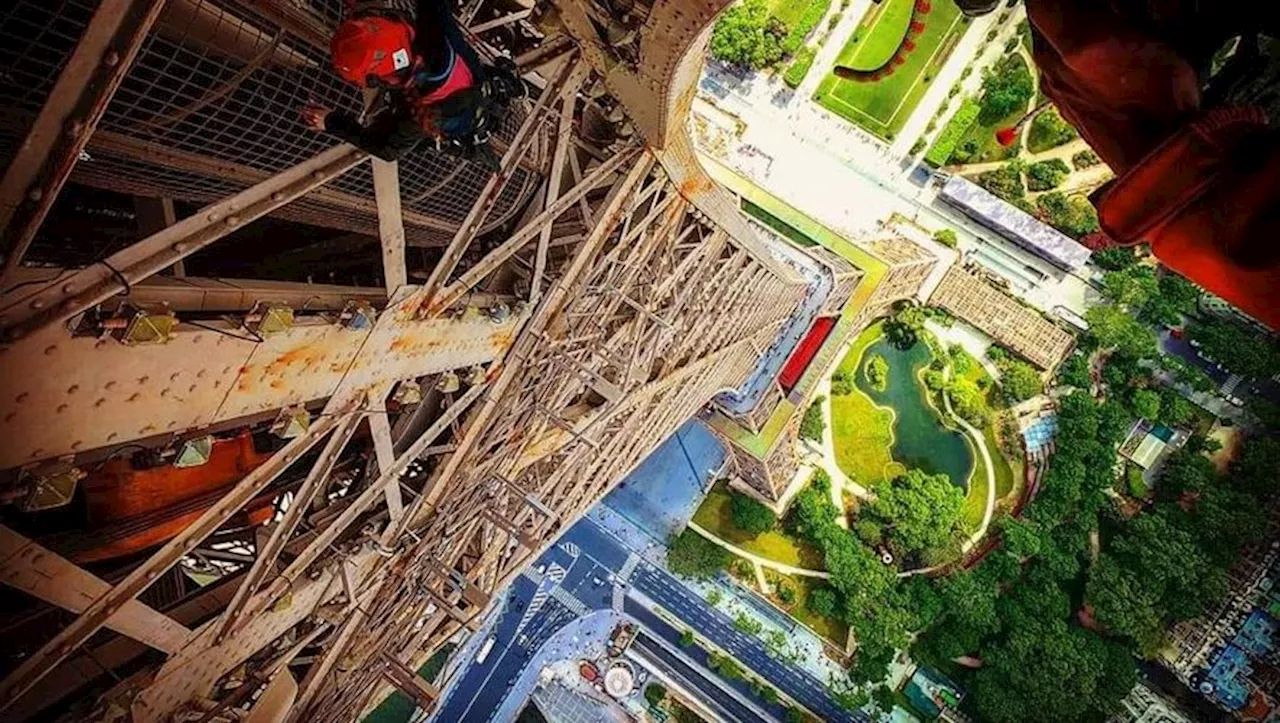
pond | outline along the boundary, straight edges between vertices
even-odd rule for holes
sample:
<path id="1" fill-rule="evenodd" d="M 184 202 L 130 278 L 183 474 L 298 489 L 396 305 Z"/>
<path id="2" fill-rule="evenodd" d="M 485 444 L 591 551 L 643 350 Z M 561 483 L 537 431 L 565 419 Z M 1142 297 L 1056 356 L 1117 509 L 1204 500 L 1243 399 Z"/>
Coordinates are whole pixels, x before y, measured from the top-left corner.
<path id="1" fill-rule="evenodd" d="M 918 371 L 930 363 L 933 357 L 923 341 L 906 350 L 900 350 L 882 338 L 870 346 L 865 352 L 857 370 L 856 385 L 877 404 L 892 408 L 895 413 L 893 428 L 895 440 L 891 450 L 894 459 L 910 468 L 919 468 L 931 474 L 945 473 L 953 483 L 967 490 L 967 481 L 974 465 L 973 451 L 960 432 L 943 427 L 936 413 L 927 401 L 924 388 L 917 376 Z M 884 393 L 872 388 L 866 381 L 863 366 L 873 353 L 883 356 L 888 364 L 887 384 Z"/>

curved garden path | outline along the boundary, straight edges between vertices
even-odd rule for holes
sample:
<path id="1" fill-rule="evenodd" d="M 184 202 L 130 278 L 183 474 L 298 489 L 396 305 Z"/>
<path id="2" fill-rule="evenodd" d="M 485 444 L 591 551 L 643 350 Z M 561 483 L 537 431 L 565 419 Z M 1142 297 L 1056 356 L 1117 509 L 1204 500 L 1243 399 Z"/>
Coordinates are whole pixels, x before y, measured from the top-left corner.
<path id="1" fill-rule="evenodd" d="M 715 544 L 738 556 L 748 560 L 758 567 L 769 568 L 787 574 L 827 579 L 831 578 L 829 572 L 798 567 L 775 561 L 745 550 L 734 545 L 702 527 L 691 519 L 687 526 L 697 532 Z"/>

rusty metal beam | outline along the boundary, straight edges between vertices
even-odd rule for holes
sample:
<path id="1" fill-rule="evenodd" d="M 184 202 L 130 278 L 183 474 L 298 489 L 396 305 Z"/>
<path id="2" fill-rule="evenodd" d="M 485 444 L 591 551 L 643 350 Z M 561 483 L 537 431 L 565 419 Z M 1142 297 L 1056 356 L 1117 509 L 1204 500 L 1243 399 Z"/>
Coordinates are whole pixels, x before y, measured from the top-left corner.
<path id="1" fill-rule="evenodd" d="M 492 203 L 498 197 L 513 173 L 515 167 L 537 136 L 533 131 L 542 123 L 542 113 L 561 93 L 572 73 L 573 63 L 565 64 L 556 77 L 543 91 L 529 112 L 501 161 L 499 170 L 493 174 L 473 204 L 471 209 L 437 263 L 423 288 L 423 296 L 429 308 L 438 308 L 432 298 L 446 285 L 471 243 L 478 234 L 484 221 L 491 209 Z"/>
<path id="2" fill-rule="evenodd" d="M 405 255 L 405 233 L 402 215 L 398 164 L 374 158 L 372 174 L 378 209 L 379 231 L 382 250 L 384 280 L 389 298 L 394 298 L 397 290 L 407 284 L 407 271 Z"/>
<path id="3" fill-rule="evenodd" d="M 25 592 L 46 602 L 74 613 L 80 613 L 96 599 L 110 590 L 111 585 L 55 553 L 7 527 L 0 525 L 0 582 Z M 105 621 L 106 627 L 166 653 L 176 653 L 192 634 L 190 630 L 167 616 L 135 600 L 131 600 Z"/>
<path id="4" fill-rule="evenodd" d="M 323 416 L 264 463 L 240 481 L 236 486 L 181 533 L 173 538 L 106 593 L 99 597 L 81 613 L 79 617 L 25 661 L 0 683 L 0 712 L 7 707 L 100 629 L 123 605 L 133 600 L 155 580 L 224 523 L 339 423 L 337 415 Z"/>
<path id="5" fill-rule="evenodd" d="M 80 270 L 69 278 L 46 286 L 19 305 L 12 305 L 0 311 L 0 325 L 6 340 L 18 339 L 34 331 L 60 323 L 109 298 L 212 243 L 227 234 L 341 175 L 369 157 L 349 144 L 340 144 L 290 169 L 227 199 L 204 208 L 192 216 L 117 253 L 98 263 Z"/>
<path id="6" fill-rule="evenodd" d="M 625 164 L 632 161 L 641 150 L 640 146 L 634 146 L 618 153 L 595 169 L 572 189 L 556 199 L 548 207 L 465 272 L 455 281 L 440 291 L 433 303 L 433 307 L 443 310 L 452 305 L 525 246 L 538 234 L 546 233 L 548 238 L 554 221 L 575 203 L 597 188 L 602 182 Z M 542 262 L 545 268 L 545 248 L 540 245 Z"/>
<path id="7" fill-rule="evenodd" d="M 164 0 L 102 0 L 61 72 L 45 103 L 0 181 L 0 229 L 3 233 L 6 257 L 0 279 L 5 279 L 17 268 L 123 78 L 164 5 Z"/>
<path id="8" fill-rule="evenodd" d="M 312 501 L 318 493 L 325 489 L 329 476 L 341 453 L 357 429 L 362 415 L 352 414 L 347 416 L 328 440 L 281 520 L 275 525 L 266 543 L 258 550 L 256 559 L 217 623 L 219 628 L 216 638 L 220 643 L 238 623 L 245 605 L 257 590 L 267 575 L 273 571 L 279 555 L 310 508 Z"/>

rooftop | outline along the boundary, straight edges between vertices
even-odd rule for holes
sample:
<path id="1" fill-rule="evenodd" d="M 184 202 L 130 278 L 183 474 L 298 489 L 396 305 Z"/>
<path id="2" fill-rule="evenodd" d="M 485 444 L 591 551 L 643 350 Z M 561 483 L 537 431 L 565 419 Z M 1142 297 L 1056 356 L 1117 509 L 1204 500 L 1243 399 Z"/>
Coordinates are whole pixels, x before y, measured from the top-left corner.
<path id="1" fill-rule="evenodd" d="M 931 298 L 931 303 L 940 306 L 978 328 L 1032 363 L 1044 369 L 1052 369 L 1067 355 L 1073 343 L 1073 336 L 1045 318 L 1037 311 L 1021 303 L 977 274 L 954 265 L 946 274 Z"/>
<path id="2" fill-rule="evenodd" d="M 1084 266 L 1090 257 L 1090 250 L 1072 239 L 1020 209 L 1008 203 L 974 183 L 958 175 L 953 175 L 943 187 L 940 194 L 944 200 L 958 207 L 1009 238 L 1062 268 L 1074 271 Z"/>

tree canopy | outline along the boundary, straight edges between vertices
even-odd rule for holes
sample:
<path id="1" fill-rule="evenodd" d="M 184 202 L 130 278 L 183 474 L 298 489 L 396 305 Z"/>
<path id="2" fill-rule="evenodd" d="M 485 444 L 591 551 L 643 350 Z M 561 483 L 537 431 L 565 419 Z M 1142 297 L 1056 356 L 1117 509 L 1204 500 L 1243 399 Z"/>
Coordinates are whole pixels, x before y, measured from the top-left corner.
<path id="1" fill-rule="evenodd" d="M 943 474 L 929 475 L 918 469 L 913 469 L 877 488 L 875 500 L 865 505 L 861 514 L 879 520 L 886 530 L 885 539 L 896 555 L 903 556 L 917 555 L 931 549 L 949 549 L 956 541 L 964 499 L 962 491 Z"/>
<path id="2" fill-rule="evenodd" d="M 871 387 L 880 391 L 884 391 L 887 383 L 889 367 L 888 363 L 884 357 L 878 354 L 871 354 L 864 366 L 864 372 L 868 383 Z"/>
<path id="3" fill-rule="evenodd" d="M 668 546 L 668 567 L 676 574 L 697 579 L 709 579 L 726 566 L 730 560 L 729 552 L 715 544 L 692 529 L 687 528 L 678 535 L 673 536 Z"/>
<path id="4" fill-rule="evenodd" d="M 1002 60 L 993 67 L 984 71 L 979 122 L 984 125 L 991 125 L 1016 112 L 1026 111 L 1028 103 L 1034 94 L 1034 84 L 1030 73 L 1024 61 L 1018 55 L 1011 55 Z"/>
<path id="5" fill-rule="evenodd" d="M 776 525 L 777 519 L 775 514 L 769 507 L 757 500 L 745 494 L 734 492 L 731 497 L 731 508 L 732 518 L 735 526 L 744 531 L 756 535 L 772 530 Z"/>
<path id="6" fill-rule="evenodd" d="M 917 305 L 908 303 L 900 303 L 894 314 L 884 322 L 883 327 L 885 338 L 896 347 L 900 349 L 908 349 L 916 343 L 923 328 L 926 317 L 924 310 Z"/>
<path id="7" fill-rule="evenodd" d="M 1203 353 L 1234 372 L 1247 377 L 1268 378 L 1280 372 L 1280 347 L 1266 335 L 1238 323 L 1215 319 L 1191 323 L 1187 330 L 1189 337 L 1201 345 Z"/>
<path id="8" fill-rule="evenodd" d="M 1090 328 L 1089 330 L 1103 348 L 1113 348 L 1135 359 L 1151 358 L 1156 355 L 1155 337 L 1149 328 L 1139 322 L 1129 313 L 1117 306 L 1104 304 L 1091 307 L 1086 311 L 1085 316 Z"/>
<path id="9" fill-rule="evenodd" d="M 1030 364 L 1014 358 L 1005 358 L 998 365 L 1002 375 L 1001 385 L 1007 399 L 1014 403 L 1024 401 L 1039 394 L 1043 391 L 1043 382 L 1038 372 Z"/>
<path id="10" fill-rule="evenodd" d="M 787 29 L 783 23 L 772 17 L 766 0 L 746 0 L 729 8 L 716 20 L 710 43 L 710 53 L 718 60 L 747 70 L 758 70 L 776 64 L 784 55 L 782 43 L 787 34 Z"/>
<path id="11" fill-rule="evenodd" d="M 1057 377 L 1060 384 L 1072 386 L 1078 389 L 1088 390 L 1093 385 L 1089 372 L 1089 362 L 1087 356 L 1076 354 L 1069 357 L 1058 370 Z"/>

